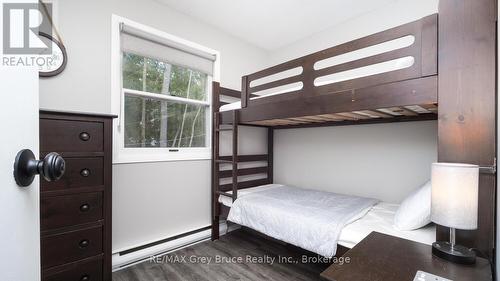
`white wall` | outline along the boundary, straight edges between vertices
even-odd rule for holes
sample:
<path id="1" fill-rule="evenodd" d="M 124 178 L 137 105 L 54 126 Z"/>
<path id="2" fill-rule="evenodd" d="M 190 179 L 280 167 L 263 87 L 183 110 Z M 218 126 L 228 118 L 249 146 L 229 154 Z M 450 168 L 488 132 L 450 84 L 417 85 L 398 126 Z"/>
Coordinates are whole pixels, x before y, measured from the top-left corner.
<path id="1" fill-rule="evenodd" d="M 437 121 L 370 125 L 277 131 L 275 135 L 275 182 L 310 188 L 377 198 L 389 202 L 400 202 L 407 194 L 430 178 L 430 164 L 437 160 Z M 390 5 L 353 19 L 287 46 L 272 53 L 270 59 L 272 64 L 288 60 L 397 26 L 437 12 L 439 0 L 399 0 Z"/>
<path id="2" fill-rule="evenodd" d="M 56 77 L 40 80 L 40 104 L 42 108 L 106 113 L 110 112 L 110 76 L 111 14 L 116 14 L 206 46 L 221 52 L 221 85 L 237 89 L 241 86 L 241 76 L 256 71 L 264 64 L 267 54 L 263 51 L 216 29 L 196 21 L 155 1 L 149 0 L 58 0 L 58 27 L 67 49 L 69 58 L 67 67 L 63 73 Z M 125 249 L 210 225 L 210 161 L 197 161 L 166 162 L 135 164 L 113 165 L 113 251 Z M 259 153 L 262 149 L 258 142 L 264 143 L 265 135 L 258 131 L 251 134 L 263 137 L 253 138 L 248 145 L 247 153 Z"/>
<path id="3" fill-rule="evenodd" d="M 269 62 L 271 65 L 318 51 L 378 32 L 420 19 L 425 16 L 437 13 L 439 0 L 397 0 L 394 3 L 347 21 L 337 26 L 325 30 L 280 49 L 273 51 L 270 57 Z"/>
<path id="4" fill-rule="evenodd" d="M 430 163 L 437 161 L 437 123 L 433 121 L 330 127 L 301 129 L 279 130 L 275 131 L 275 158 L 274 175 L 277 182 L 301 187 L 376 198 L 388 202 L 399 202 L 410 192 L 430 179 Z"/>

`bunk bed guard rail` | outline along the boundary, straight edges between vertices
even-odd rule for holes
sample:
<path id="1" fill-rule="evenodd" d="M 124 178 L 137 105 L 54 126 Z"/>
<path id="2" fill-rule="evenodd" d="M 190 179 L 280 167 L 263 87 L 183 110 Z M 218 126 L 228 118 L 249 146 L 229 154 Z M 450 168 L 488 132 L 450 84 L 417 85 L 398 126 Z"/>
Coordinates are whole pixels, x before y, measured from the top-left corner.
<path id="1" fill-rule="evenodd" d="M 416 21 L 339 45 L 289 61 L 243 77 L 242 81 L 241 104 L 242 108 L 253 105 L 277 102 L 320 95 L 350 91 L 354 94 L 354 90 L 389 83 L 437 75 L 437 13 Z M 264 100 L 255 96 L 267 96 Z"/>

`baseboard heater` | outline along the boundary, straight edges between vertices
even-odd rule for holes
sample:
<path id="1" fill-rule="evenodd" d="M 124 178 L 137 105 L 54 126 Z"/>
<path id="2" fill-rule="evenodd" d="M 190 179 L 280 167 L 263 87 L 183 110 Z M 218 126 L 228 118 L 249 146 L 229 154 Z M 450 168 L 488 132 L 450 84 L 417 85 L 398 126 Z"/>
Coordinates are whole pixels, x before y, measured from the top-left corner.
<path id="1" fill-rule="evenodd" d="M 201 228 L 164 239 L 126 250 L 120 251 L 112 255 L 112 264 L 113 272 L 138 263 L 146 261 L 152 257 L 157 256 L 161 256 L 183 248 L 188 246 L 208 240 L 211 236 L 211 226 Z M 234 227 L 228 228 L 226 223 L 220 223 L 220 235 L 223 235 L 230 231 L 234 230 Z"/>

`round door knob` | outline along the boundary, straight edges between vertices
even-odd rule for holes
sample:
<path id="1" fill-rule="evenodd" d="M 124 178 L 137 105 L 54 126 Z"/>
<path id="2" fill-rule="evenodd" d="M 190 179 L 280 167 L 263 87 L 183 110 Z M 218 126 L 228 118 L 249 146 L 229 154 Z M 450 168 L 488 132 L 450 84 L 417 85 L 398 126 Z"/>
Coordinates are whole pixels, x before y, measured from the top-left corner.
<path id="1" fill-rule="evenodd" d="M 80 279 L 80 281 L 90 281 L 90 276 L 85 274 L 86 275 L 83 275 Z"/>
<path id="2" fill-rule="evenodd" d="M 88 177 L 90 174 L 90 170 L 85 168 L 86 169 L 82 169 L 80 173 L 82 177 Z"/>
<path id="3" fill-rule="evenodd" d="M 90 242 L 89 240 L 85 239 L 83 241 L 82 239 L 79 243 L 80 248 L 85 248 L 89 246 Z"/>
<path id="4" fill-rule="evenodd" d="M 90 209 L 90 205 L 88 204 L 84 204 L 80 206 L 80 211 L 83 212 L 88 212 Z"/>
<path id="5" fill-rule="evenodd" d="M 86 141 L 90 140 L 90 134 L 86 132 L 81 132 L 83 133 L 80 133 L 79 137 L 82 141 Z"/>
<path id="6" fill-rule="evenodd" d="M 43 160 L 36 160 L 35 156 L 32 151 L 28 149 L 23 149 L 16 156 L 14 166 L 14 177 L 17 184 L 24 187 L 30 185 L 33 181 L 35 176 L 38 174 L 47 181 L 57 181 L 64 175 L 65 169 L 65 161 L 60 155 L 54 152 L 48 153 Z"/>
<path id="7" fill-rule="evenodd" d="M 65 162 L 63 158 L 58 154 L 54 152 L 50 152 L 52 153 L 47 154 L 43 160 L 38 163 L 40 171 L 40 175 L 48 182 L 59 180 L 64 174 L 65 170 Z"/>

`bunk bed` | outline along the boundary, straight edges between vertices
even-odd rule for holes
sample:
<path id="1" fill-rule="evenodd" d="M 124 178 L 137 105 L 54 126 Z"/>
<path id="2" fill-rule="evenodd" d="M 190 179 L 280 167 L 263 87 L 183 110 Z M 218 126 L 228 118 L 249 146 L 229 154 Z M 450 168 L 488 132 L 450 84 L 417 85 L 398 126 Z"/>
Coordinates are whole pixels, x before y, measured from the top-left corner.
<path id="1" fill-rule="evenodd" d="M 305 56 L 249 75 L 242 77 L 241 106 L 236 105 L 239 124 L 257 125 L 281 128 L 288 126 L 325 125 L 363 123 L 379 121 L 386 122 L 409 120 L 436 119 L 437 105 L 437 14 L 423 19 Z M 232 115 L 235 110 L 228 110 L 220 113 L 220 123 L 229 124 L 233 122 Z M 259 82 L 286 72 L 297 70 L 293 75 L 265 83 Z M 288 85 L 293 86 L 291 91 L 286 91 L 264 95 L 260 93 Z M 370 75 L 370 68 L 383 69 L 387 68 L 386 72 Z M 399 46 L 384 50 L 384 42 L 388 48 L 393 43 Z M 222 91 L 221 95 L 234 94 Z M 396 66 L 390 70 L 391 64 Z M 360 59 L 348 60 L 353 57 Z"/>
<path id="2" fill-rule="evenodd" d="M 227 198 L 233 203 L 238 197 L 238 191 L 255 189 L 273 183 L 273 130 L 278 129 L 306 127 L 349 125 L 427 120 L 437 120 L 438 99 L 437 46 L 437 15 L 432 15 L 419 20 L 280 64 L 252 74 L 242 77 L 242 92 L 225 88 L 214 82 L 212 92 L 213 111 L 212 216 L 212 240 L 219 238 L 219 221 L 221 217 L 227 218 L 231 205 L 227 203 Z M 268 153 L 264 155 L 238 155 L 238 127 L 243 125 L 265 127 L 268 132 Z M 232 156 L 220 156 L 220 134 L 227 130 L 232 136 Z M 335 248 L 322 252 L 335 254 Z M 258 176 L 258 179 L 242 180 Z"/>
<path id="3" fill-rule="evenodd" d="M 231 205 L 237 200 L 239 192 L 243 195 L 254 189 L 273 184 L 273 131 L 279 129 L 416 121 L 434 120 L 438 119 L 438 87 L 451 88 L 438 81 L 438 48 L 438 29 L 450 26 L 448 22 L 438 24 L 438 15 L 434 14 L 416 21 L 298 58 L 242 77 L 241 91 L 224 88 L 214 81 L 212 92 L 213 115 L 212 154 L 212 240 L 219 239 L 219 222 L 221 218 L 227 218 Z M 256 155 L 238 155 L 238 127 L 243 125 L 267 128 L 268 136 L 268 154 Z M 493 236 L 492 226 L 483 224 L 480 228 L 480 236 L 466 239 L 477 245 L 491 256 L 493 249 L 490 241 Z M 227 130 L 232 136 L 232 155 L 220 156 L 220 134 Z M 480 207 L 488 219 L 494 216 L 494 206 L 488 203 Z M 449 136 L 441 126 L 439 150 L 449 152 L 453 151 L 442 148 L 441 140 Z M 339 246 L 338 255 L 353 245 Z M 445 228 L 437 226 L 438 238 L 444 232 Z M 455 113 L 447 101 L 446 113 Z M 452 94 L 447 92 L 441 95 L 440 101 Z M 436 234 L 436 228 L 426 229 Z M 445 14 L 447 19 L 454 17 L 449 14 Z"/>

